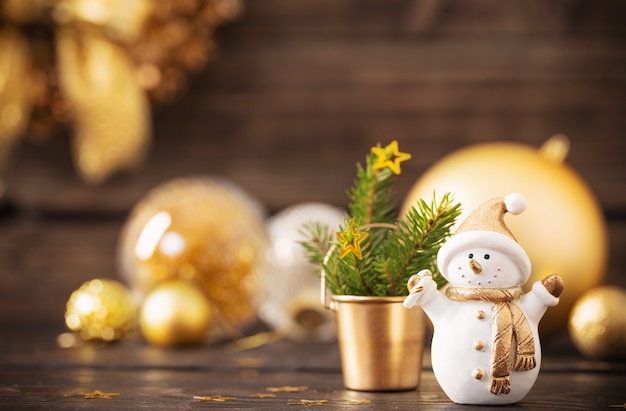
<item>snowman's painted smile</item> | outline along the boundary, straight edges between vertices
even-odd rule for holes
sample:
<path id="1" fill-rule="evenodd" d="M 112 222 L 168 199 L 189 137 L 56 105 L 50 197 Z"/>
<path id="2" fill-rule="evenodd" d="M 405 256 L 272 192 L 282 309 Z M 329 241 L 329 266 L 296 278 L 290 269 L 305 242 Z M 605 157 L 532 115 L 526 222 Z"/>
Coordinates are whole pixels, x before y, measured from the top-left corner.
<path id="1" fill-rule="evenodd" d="M 460 277 L 466 285 L 475 286 L 500 286 L 498 285 L 492 285 L 492 281 L 496 281 L 499 273 L 503 270 L 502 266 L 498 263 L 499 258 L 493 259 L 491 253 L 481 253 L 472 252 L 465 254 L 465 258 L 459 258 L 457 268 Z"/>

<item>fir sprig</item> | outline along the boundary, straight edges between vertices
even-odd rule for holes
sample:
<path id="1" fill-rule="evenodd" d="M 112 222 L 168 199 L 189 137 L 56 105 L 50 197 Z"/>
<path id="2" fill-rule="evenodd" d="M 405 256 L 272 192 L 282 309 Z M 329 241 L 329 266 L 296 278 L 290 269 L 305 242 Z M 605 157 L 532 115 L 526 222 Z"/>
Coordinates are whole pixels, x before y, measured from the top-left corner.
<path id="1" fill-rule="evenodd" d="M 349 193 L 349 213 L 340 228 L 342 243 L 331 235 L 329 227 L 318 224 L 309 224 L 303 228 L 308 240 L 302 243 L 308 260 L 320 267 L 325 276 L 326 285 L 334 295 L 352 295 L 399 296 L 408 294 L 406 284 L 410 276 L 422 269 L 429 268 L 440 286 L 446 282 L 438 271 L 436 265 L 436 255 L 443 242 L 450 234 L 451 229 L 460 212 L 460 204 L 454 204 L 450 194 L 445 194 L 439 202 L 434 196 L 430 203 L 421 200 L 400 219 L 397 215 L 397 207 L 393 199 L 392 187 L 399 170 L 398 162 L 392 164 L 397 171 L 379 165 L 391 163 L 394 155 L 403 154 L 402 160 L 409 158 L 409 154 L 397 152 L 397 143 L 393 142 L 383 150 L 379 144 L 366 158 L 366 168 L 357 163 L 357 176 Z M 346 253 L 340 258 L 340 248 L 346 246 L 346 234 L 356 226 L 369 233 L 362 243 L 350 244 L 350 248 L 359 247 L 361 258 L 353 253 Z"/>
<path id="2" fill-rule="evenodd" d="M 435 273 L 434 278 L 442 286 L 446 280 L 439 274 L 434 263 L 439 249 L 447 237 L 450 230 L 460 212 L 460 204 L 453 204 L 450 194 L 445 194 L 438 203 L 434 197 L 429 205 L 421 198 L 416 206 L 411 207 L 403 218 L 398 220 L 396 229 L 388 232 L 385 244 L 386 249 L 377 257 L 374 263 L 379 276 L 377 295 L 402 295 L 409 294 L 406 285 L 410 276 L 425 268 L 429 268 Z"/>

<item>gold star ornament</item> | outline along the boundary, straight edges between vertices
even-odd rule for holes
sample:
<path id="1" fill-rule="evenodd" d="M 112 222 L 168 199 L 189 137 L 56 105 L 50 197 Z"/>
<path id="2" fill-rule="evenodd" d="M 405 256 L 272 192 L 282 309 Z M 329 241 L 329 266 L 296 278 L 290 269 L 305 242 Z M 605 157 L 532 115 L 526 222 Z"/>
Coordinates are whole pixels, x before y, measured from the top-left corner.
<path id="1" fill-rule="evenodd" d="M 362 259 L 361 243 L 369 236 L 369 233 L 365 231 L 360 231 L 356 226 L 354 219 L 351 219 L 347 230 L 342 232 L 337 232 L 337 237 L 341 244 L 340 258 L 342 259 L 350 253 L 353 253 L 358 259 Z"/>
<path id="2" fill-rule="evenodd" d="M 387 146 L 383 148 L 378 146 L 372 148 L 372 152 L 377 156 L 373 166 L 373 170 L 378 170 L 388 168 L 394 173 L 398 175 L 401 173 L 400 164 L 401 162 L 409 160 L 412 156 L 408 153 L 400 152 L 398 148 L 398 143 L 394 140 Z"/>

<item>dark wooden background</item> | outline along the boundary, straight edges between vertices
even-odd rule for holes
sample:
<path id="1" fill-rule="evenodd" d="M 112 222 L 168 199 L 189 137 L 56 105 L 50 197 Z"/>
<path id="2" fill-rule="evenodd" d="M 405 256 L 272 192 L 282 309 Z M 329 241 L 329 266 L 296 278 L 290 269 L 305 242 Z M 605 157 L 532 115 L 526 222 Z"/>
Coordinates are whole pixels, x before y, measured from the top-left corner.
<path id="1" fill-rule="evenodd" d="M 354 178 L 354 166 L 373 144 L 398 139 L 401 149 L 414 154 L 397 184 L 398 198 L 403 198 L 422 172 L 446 154 L 471 144 L 502 139 L 538 146 L 555 133 L 565 133 L 573 143 L 567 163 L 581 174 L 596 194 L 608 219 L 611 250 L 608 283 L 626 286 L 626 135 L 626 2 L 619 0 L 496 1 L 376 0 L 246 0 L 243 16 L 218 31 L 219 55 L 192 81 L 190 89 L 178 100 L 155 110 L 153 145 L 146 165 L 136 173 L 117 177 L 99 186 L 86 186 L 76 177 L 70 160 L 69 137 L 63 134 L 41 143 L 23 142 L 17 149 L 7 179 L 9 190 L 3 201 L 0 222 L 0 342 L 6 348 L 21 344 L 20 334 L 35 340 L 62 332 L 64 305 L 70 293 L 86 280 L 97 277 L 116 277 L 115 250 L 119 230 L 131 208 L 151 187 L 175 177 L 206 174 L 229 178 L 264 204 L 269 215 L 289 205 L 310 200 L 345 206 L 345 192 Z"/>
<path id="2" fill-rule="evenodd" d="M 4 219 L 0 234 L 11 265 L 2 272 L 2 301 L 19 293 L 55 290 L 57 304 L 83 280 L 101 276 L 115 276 L 114 253 L 117 232 L 132 205 L 152 187 L 174 177 L 207 174 L 229 178 L 263 203 L 269 214 L 301 201 L 319 201 L 345 207 L 345 192 L 354 178 L 355 166 L 373 144 L 397 139 L 402 149 L 413 154 L 397 184 L 397 196 L 401 200 L 423 172 L 447 153 L 475 143 L 502 140 L 522 142 L 538 147 L 554 133 L 566 133 L 572 144 L 568 162 L 594 190 L 609 220 L 611 254 L 609 282 L 625 285 L 626 191 L 626 1 L 502 1 L 324 0 L 306 1 L 264 0 L 245 2 L 244 15 L 218 32 L 219 55 L 193 81 L 189 90 L 179 100 L 155 110 L 153 146 L 147 162 L 139 172 L 92 187 L 82 184 L 72 169 L 68 135 L 56 136 L 43 143 L 24 142 L 17 150 L 8 178 L 8 200 L 20 213 L 29 215 L 30 231 L 17 228 L 26 244 L 10 233 L 15 224 L 26 224 L 11 217 Z M 57 258 L 59 278 L 50 277 L 50 261 L 37 253 L 37 245 L 63 248 L 63 241 L 88 229 L 96 231 L 89 240 L 64 251 L 70 258 Z M 26 282 L 24 272 L 33 271 L 33 278 Z"/>

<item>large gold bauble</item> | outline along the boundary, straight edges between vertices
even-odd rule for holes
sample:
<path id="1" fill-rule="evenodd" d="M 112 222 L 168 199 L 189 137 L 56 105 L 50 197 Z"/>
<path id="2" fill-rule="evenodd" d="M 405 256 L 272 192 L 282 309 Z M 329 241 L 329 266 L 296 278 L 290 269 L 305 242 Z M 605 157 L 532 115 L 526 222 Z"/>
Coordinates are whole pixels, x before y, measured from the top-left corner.
<path id="1" fill-rule="evenodd" d="M 189 282 L 180 280 L 172 280 L 157 285 L 144 299 L 139 315 L 139 324 L 142 335 L 151 344 L 168 347 L 197 344 L 204 342 L 210 322 L 210 309 L 206 297 L 199 287 Z"/>
<path id="2" fill-rule="evenodd" d="M 93 279 L 82 284 L 80 288 L 72 293 L 66 305 L 65 321 L 68 328 L 77 333 L 84 340 L 116 341 L 126 336 L 133 330 L 135 323 L 136 309 L 129 289 L 118 281 L 105 279 Z"/>
<path id="3" fill-rule="evenodd" d="M 569 313 L 576 299 L 586 291 L 601 282 L 605 273 L 608 257 L 608 244 L 606 223 L 600 206 L 590 189 L 577 173 L 563 163 L 569 147 L 567 138 L 557 135 L 548 140 L 540 150 L 528 145 L 505 142 L 494 142 L 471 146 L 452 153 L 440 160 L 422 175 L 411 189 L 403 204 L 402 214 L 420 198 L 431 198 L 434 190 L 439 194 L 450 191 L 462 205 L 463 212 L 458 221 L 462 222 L 468 214 L 487 199 L 518 192 L 525 196 L 528 206 L 523 214 L 507 219 L 507 224 L 532 261 L 532 273 L 526 287 L 550 274 L 559 274 L 564 280 L 565 290 L 561 296 L 559 305 L 547 311 L 540 328 L 546 336 L 566 329 Z"/>
<path id="4" fill-rule="evenodd" d="M 135 206 L 122 231 L 119 243 L 118 256 L 119 270 L 140 299 L 155 286 L 163 281 L 177 279 L 197 282 L 209 300 L 213 318 L 210 331 L 213 337 L 232 336 L 239 333 L 241 328 L 255 317 L 256 309 L 255 293 L 268 242 L 261 207 L 244 192 L 231 183 L 211 177 L 188 177 L 169 181 L 153 189 Z"/>
<path id="5" fill-rule="evenodd" d="M 569 332 L 574 344 L 583 355 L 591 359 L 626 359 L 626 290 L 616 286 L 601 286 L 592 289 L 582 295 L 573 307 L 569 320 Z"/>

